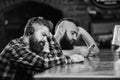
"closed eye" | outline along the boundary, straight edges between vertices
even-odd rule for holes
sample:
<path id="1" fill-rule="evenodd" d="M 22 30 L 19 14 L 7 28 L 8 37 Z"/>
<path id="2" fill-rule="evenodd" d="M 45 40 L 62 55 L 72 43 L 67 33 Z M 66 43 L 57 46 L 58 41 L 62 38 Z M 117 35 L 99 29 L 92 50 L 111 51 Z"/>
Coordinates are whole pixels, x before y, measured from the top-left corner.
<path id="1" fill-rule="evenodd" d="M 43 36 L 47 36 L 47 34 L 46 33 L 42 33 Z"/>
<path id="2" fill-rule="evenodd" d="M 77 32 L 73 31 L 71 33 L 72 35 L 76 34 L 77 36 Z"/>

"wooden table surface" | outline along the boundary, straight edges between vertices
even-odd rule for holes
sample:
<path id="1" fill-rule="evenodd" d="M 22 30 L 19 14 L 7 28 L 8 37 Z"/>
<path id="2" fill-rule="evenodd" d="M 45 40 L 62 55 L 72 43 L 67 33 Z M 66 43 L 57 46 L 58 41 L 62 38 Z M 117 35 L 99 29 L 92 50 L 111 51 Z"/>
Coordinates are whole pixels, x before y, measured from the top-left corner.
<path id="1" fill-rule="evenodd" d="M 93 78 L 91 79 L 95 78 L 93 79 L 107 78 L 105 79 L 111 78 L 109 79 L 113 78 L 111 79 L 115 78 L 118 79 L 116 78 L 120 78 L 120 73 L 119 73 L 120 71 L 119 70 L 115 70 L 115 67 L 116 61 L 106 61 L 108 60 L 104 61 L 98 59 L 100 58 L 91 58 L 90 60 L 86 59 L 87 60 L 83 63 L 70 64 L 66 65 L 61 65 L 53 67 L 49 69 L 44 72 L 34 75 L 34 79 L 37 80 L 54 78 L 57 79 L 55 78 L 59 79 L 58 78 L 60 79 L 65 78 L 69 79 L 74 78 L 83 79 L 87 78 L 85 79 L 89 78 L 87 79 Z"/>

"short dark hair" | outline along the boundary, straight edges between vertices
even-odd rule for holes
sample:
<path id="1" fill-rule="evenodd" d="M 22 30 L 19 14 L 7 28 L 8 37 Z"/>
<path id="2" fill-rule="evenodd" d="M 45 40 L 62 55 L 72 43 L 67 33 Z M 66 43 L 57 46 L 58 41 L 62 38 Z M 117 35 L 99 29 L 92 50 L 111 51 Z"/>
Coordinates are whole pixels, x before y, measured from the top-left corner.
<path id="1" fill-rule="evenodd" d="M 73 22 L 78 28 L 79 24 L 76 20 L 75 20 L 72 18 L 63 18 L 59 20 L 55 27 L 55 32 L 56 30 L 58 27 L 58 26 L 61 22 L 66 20 L 67 21 Z"/>
<path id="2" fill-rule="evenodd" d="M 35 33 L 33 32 L 35 32 L 33 27 L 32 24 L 37 23 L 41 25 L 43 25 L 47 26 L 51 33 L 53 28 L 53 23 L 49 20 L 47 20 L 42 17 L 33 17 L 29 19 L 25 27 L 24 34 L 24 35 L 29 36 L 33 34 Z"/>

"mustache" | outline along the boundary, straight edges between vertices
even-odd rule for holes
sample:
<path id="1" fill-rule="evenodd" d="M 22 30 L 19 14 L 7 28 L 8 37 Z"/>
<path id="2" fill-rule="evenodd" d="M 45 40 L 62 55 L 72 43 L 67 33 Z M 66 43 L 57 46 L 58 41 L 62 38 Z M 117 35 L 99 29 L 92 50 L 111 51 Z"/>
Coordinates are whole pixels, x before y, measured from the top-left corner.
<path id="1" fill-rule="evenodd" d="M 77 41 L 73 39 L 69 42 L 71 42 L 71 44 L 73 44 Z"/>
<path id="2" fill-rule="evenodd" d="M 44 46 L 45 45 L 45 41 L 41 41 L 37 42 L 39 45 Z"/>
<path id="3" fill-rule="evenodd" d="M 70 40 L 67 34 L 67 33 L 66 31 L 63 37 L 64 39 L 65 40 L 71 44 L 74 44 L 76 40 L 74 39 Z"/>

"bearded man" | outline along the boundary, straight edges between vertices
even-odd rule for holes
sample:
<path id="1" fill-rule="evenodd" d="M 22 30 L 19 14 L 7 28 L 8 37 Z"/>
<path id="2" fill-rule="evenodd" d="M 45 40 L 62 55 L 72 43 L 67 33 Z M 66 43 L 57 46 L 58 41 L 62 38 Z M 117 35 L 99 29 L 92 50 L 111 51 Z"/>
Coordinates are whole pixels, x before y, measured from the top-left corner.
<path id="1" fill-rule="evenodd" d="M 64 18 L 60 20 L 57 24 L 55 28 L 55 34 L 54 36 L 58 42 L 58 44 L 59 42 L 61 46 L 64 54 L 67 55 L 79 54 L 83 56 L 84 57 L 92 56 L 97 54 L 98 52 L 99 54 L 99 49 L 96 43 L 90 34 L 84 29 L 74 20 L 71 18 Z M 80 44 L 83 43 L 85 44 Z"/>
<path id="2" fill-rule="evenodd" d="M 63 55 L 61 48 L 55 39 L 52 35 L 51 32 L 52 22 L 41 17 L 34 17 L 30 19 L 29 19 L 25 27 L 24 31 L 24 35 L 19 38 L 12 40 L 8 43 L 8 44 L 3 50 L 0 54 L 0 80 L 30 80 L 34 79 L 32 78 L 35 73 L 41 72 L 47 69 L 57 65 L 67 64 L 72 63 L 84 61 L 84 59 L 79 55 L 73 55 L 69 56 Z"/>

